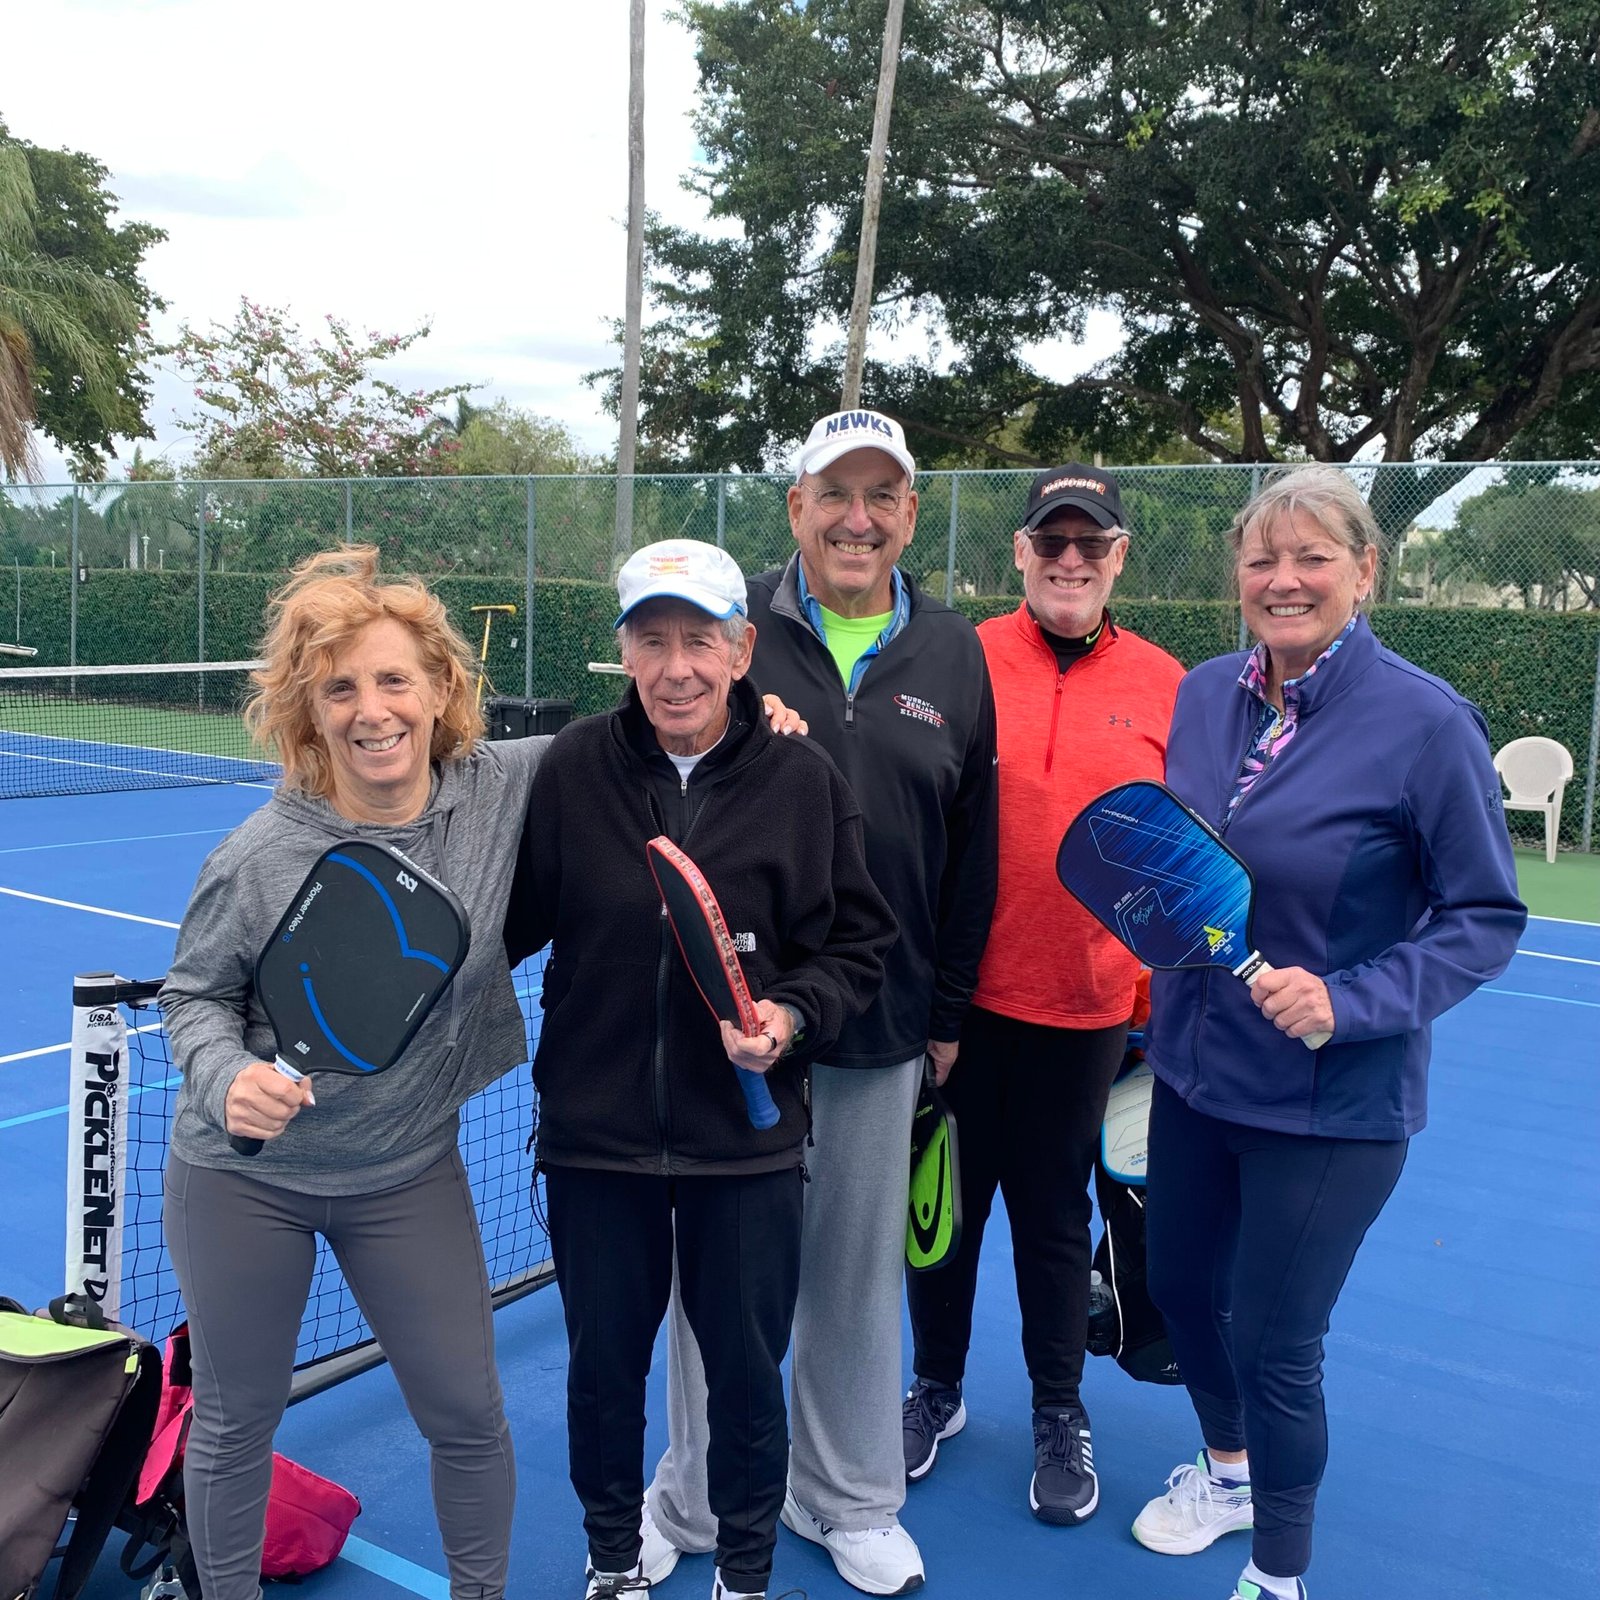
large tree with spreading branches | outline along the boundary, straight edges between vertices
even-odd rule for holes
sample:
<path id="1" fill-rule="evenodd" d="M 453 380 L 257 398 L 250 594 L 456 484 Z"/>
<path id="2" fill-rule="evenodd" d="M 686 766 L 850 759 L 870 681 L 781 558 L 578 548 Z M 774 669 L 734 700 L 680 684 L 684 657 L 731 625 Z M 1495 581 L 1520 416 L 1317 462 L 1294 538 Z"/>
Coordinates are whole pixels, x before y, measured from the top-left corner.
<path id="1" fill-rule="evenodd" d="M 907 13 L 878 253 L 874 344 L 864 397 L 903 416 L 927 461 L 1036 463 L 1085 447 L 1128 461 L 1182 439 L 1222 462 L 1296 458 L 1444 463 L 1590 453 L 1600 426 L 1600 14 L 1587 0 L 1308 0 L 1216 6 L 1188 0 L 920 0 Z M 663 312 L 646 339 L 644 441 L 652 459 L 753 468 L 776 459 L 839 394 L 843 318 L 850 304 L 883 0 L 690 0 L 685 12 L 699 39 L 704 165 L 692 178 L 715 219 L 705 233 L 654 225 L 650 237 L 653 297 Z M 1379 474 L 1392 527 L 1460 476 L 1451 466 Z M 1087 372 L 1070 371 L 1061 345 L 1098 308 L 1121 318 L 1121 348 Z"/>

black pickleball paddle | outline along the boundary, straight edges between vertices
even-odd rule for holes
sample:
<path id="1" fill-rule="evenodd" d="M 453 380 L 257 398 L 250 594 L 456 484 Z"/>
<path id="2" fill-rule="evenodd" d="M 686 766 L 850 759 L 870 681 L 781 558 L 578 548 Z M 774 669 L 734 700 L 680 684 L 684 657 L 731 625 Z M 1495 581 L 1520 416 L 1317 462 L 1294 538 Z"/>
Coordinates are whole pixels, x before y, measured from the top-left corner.
<path id="1" fill-rule="evenodd" d="M 467 912 L 451 890 L 392 847 L 364 839 L 336 843 L 320 857 L 301 885 L 256 963 L 255 989 L 276 1037 L 276 1069 L 294 1080 L 313 1073 L 375 1074 L 395 1064 L 457 971 L 470 945 Z M 264 1141 L 234 1135 L 229 1142 L 242 1155 L 257 1155 Z"/>

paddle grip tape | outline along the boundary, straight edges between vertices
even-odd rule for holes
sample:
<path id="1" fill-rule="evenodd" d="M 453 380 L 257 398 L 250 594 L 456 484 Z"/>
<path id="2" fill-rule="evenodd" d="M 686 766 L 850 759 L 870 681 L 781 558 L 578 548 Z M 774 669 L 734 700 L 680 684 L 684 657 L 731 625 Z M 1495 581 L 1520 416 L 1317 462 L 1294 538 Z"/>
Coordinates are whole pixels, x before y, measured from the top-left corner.
<path id="1" fill-rule="evenodd" d="M 1233 975 L 1249 985 L 1258 977 L 1271 973 L 1274 969 L 1259 953 L 1252 951 L 1250 955 L 1236 967 L 1232 969 Z M 1332 1032 L 1318 1032 L 1302 1037 L 1301 1042 L 1308 1050 L 1316 1051 L 1332 1040 Z"/>
<path id="2" fill-rule="evenodd" d="M 236 1153 L 245 1157 L 252 1157 L 260 1153 L 264 1143 L 261 1139 L 230 1134 L 229 1141 L 231 1146 Z M 305 1076 L 297 1068 L 280 1056 L 274 1058 L 273 1065 L 278 1072 L 294 1082 L 301 1082 Z"/>

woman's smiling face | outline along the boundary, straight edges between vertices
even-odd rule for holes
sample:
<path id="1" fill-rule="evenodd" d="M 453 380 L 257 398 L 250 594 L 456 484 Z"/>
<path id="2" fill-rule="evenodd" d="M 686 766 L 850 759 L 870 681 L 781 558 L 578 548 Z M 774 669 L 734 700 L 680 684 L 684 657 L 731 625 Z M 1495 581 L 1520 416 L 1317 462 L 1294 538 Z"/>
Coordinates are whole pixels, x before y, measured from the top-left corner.
<path id="1" fill-rule="evenodd" d="M 1243 614 L 1250 631 L 1266 645 L 1278 682 L 1301 676 L 1342 631 L 1373 586 L 1377 551 L 1372 545 L 1356 551 L 1307 512 L 1297 510 L 1268 527 L 1257 521 L 1246 529 L 1239 549 L 1237 568 Z"/>

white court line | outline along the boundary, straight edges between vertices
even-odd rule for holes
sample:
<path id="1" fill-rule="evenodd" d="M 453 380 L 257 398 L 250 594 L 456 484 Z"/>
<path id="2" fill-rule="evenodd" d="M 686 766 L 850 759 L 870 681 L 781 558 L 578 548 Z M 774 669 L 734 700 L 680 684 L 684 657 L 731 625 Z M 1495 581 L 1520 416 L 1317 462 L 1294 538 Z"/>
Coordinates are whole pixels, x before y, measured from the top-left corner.
<path id="1" fill-rule="evenodd" d="M 0 848 L 0 855 L 48 851 L 129 843 L 140 843 L 179 838 L 226 833 L 231 830 L 224 827 L 152 835 L 126 836 L 107 839 L 73 840 L 59 843 Z"/>
<path id="2" fill-rule="evenodd" d="M 37 1048 L 0 1056 L 0 1065 L 69 1051 L 72 1047 L 70 1042 Z M 139 1026 L 128 1030 L 131 1034 L 159 1031 L 164 1024 L 158 1022 Z"/>
<path id="3" fill-rule="evenodd" d="M 1593 966 L 1600 966 L 1600 959 L 1574 957 L 1519 948 L 1516 953 L 1520 955 L 1569 963 Z"/>
<path id="4" fill-rule="evenodd" d="M 1597 923 L 1591 920 L 1576 918 L 1565 918 L 1530 914 L 1528 921 L 1545 921 L 1574 926 L 1596 927 Z"/>
<path id="5" fill-rule="evenodd" d="M 146 917 L 0 886 L 0 894 L 54 906 L 97 914 L 117 919 L 176 930 L 181 925 L 176 922 Z"/>

